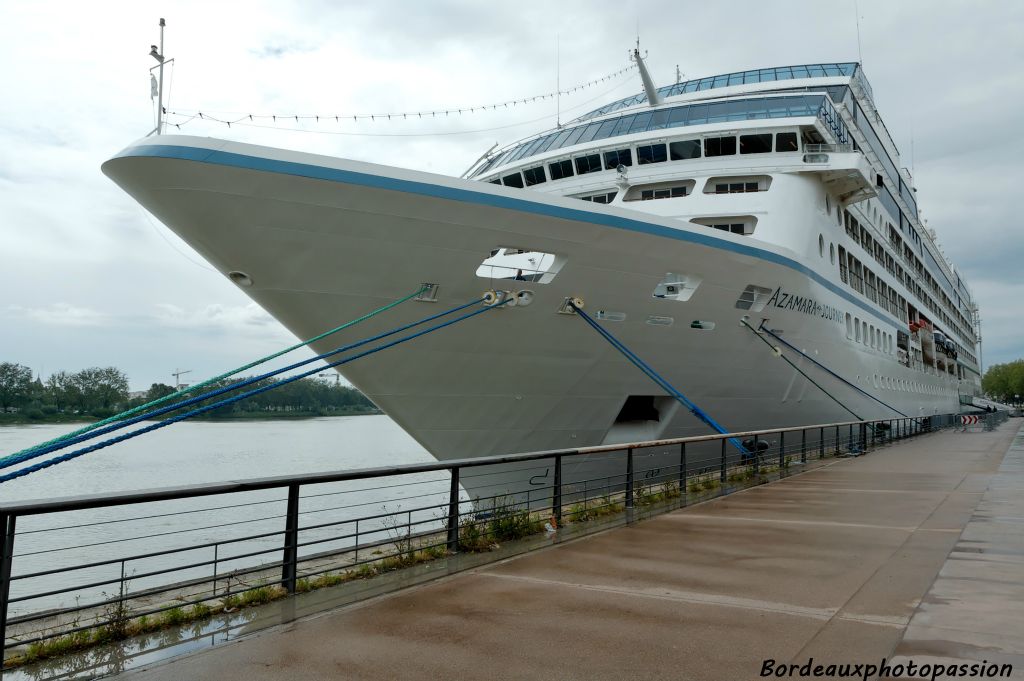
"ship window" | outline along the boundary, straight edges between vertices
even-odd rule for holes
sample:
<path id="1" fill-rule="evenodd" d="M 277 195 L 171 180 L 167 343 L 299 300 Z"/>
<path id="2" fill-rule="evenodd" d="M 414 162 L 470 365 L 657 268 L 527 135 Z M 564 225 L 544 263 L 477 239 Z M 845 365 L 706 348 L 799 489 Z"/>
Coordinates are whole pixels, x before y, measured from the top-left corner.
<path id="1" fill-rule="evenodd" d="M 516 187 L 519 188 L 523 188 L 523 180 L 521 175 L 518 172 L 511 175 L 506 176 L 502 178 L 502 183 L 506 186 Z"/>
<path id="2" fill-rule="evenodd" d="M 549 164 L 549 169 L 552 181 L 573 176 L 572 162 L 569 160 L 561 160 Z"/>
<path id="3" fill-rule="evenodd" d="M 600 171 L 601 169 L 601 162 L 599 154 L 592 154 L 575 158 L 576 173 L 579 175 Z"/>
<path id="4" fill-rule="evenodd" d="M 683 197 L 687 195 L 687 189 L 685 186 L 641 191 L 641 200 L 661 199 Z"/>
<path id="5" fill-rule="evenodd" d="M 671 160 L 687 160 L 701 157 L 701 144 L 700 140 L 685 140 L 670 143 L 670 156 Z"/>
<path id="6" fill-rule="evenodd" d="M 753 233 L 756 225 L 757 219 L 752 216 L 732 216 L 730 217 L 718 217 L 694 218 L 690 221 L 715 229 L 741 235 L 749 235 Z"/>
<path id="7" fill-rule="evenodd" d="M 735 155 L 736 151 L 736 138 L 733 136 L 726 137 L 704 138 L 704 157 L 710 157 L 728 155 Z"/>
<path id="8" fill-rule="evenodd" d="M 655 144 L 657 145 L 637 146 L 637 161 L 638 165 L 663 162 L 667 161 L 667 152 L 665 144 Z"/>
<path id="9" fill-rule="evenodd" d="M 795 132 L 776 133 L 775 147 L 777 152 L 782 152 L 799 151 L 797 136 Z"/>
<path id="10" fill-rule="evenodd" d="M 705 185 L 704 194 L 723 194 L 768 191 L 772 179 L 768 176 L 748 176 L 746 177 L 711 177 Z"/>
<path id="11" fill-rule="evenodd" d="M 712 330 L 715 328 L 716 324 L 710 321 L 695 320 L 691 322 L 690 327 L 691 329 L 706 330 Z"/>
<path id="12" fill-rule="evenodd" d="M 823 235 L 819 234 L 819 256 L 822 257 L 824 256 L 824 242 Z"/>
<path id="13" fill-rule="evenodd" d="M 501 185 L 501 180 L 496 178 L 496 179 L 488 181 L 490 182 L 490 183 L 498 185 Z"/>
<path id="14" fill-rule="evenodd" d="M 526 186 L 530 186 L 542 183 L 546 181 L 546 178 L 543 166 L 538 166 L 534 168 L 528 168 L 523 170 L 523 175 L 525 179 Z"/>
<path id="15" fill-rule="evenodd" d="M 617 193 L 616 191 L 613 191 L 596 194 L 591 194 L 574 197 L 586 201 L 588 201 L 596 203 L 607 204 L 613 201 Z"/>
<path id="16" fill-rule="evenodd" d="M 854 318 L 855 336 L 855 342 L 861 342 L 861 323 L 859 318 Z"/>
<path id="17" fill-rule="evenodd" d="M 740 143 L 740 153 L 744 154 L 767 153 L 772 151 L 772 135 L 769 133 L 765 134 L 761 134 L 741 135 L 739 139 Z"/>
<path id="18" fill-rule="evenodd" d="M 683 182 L 656 184 L 638 185 L 629 189 L 623 200 L 628 201 L 663 199 L 685 197 L 692 193 L 695 183 L 692 179 Z"/>
<path id="19" fill-rule="evenodd" d="M 628 166 L 632 166 L 632 157 L 630 149 L 622 149 L 620 150 L 609 151 L 604 153 L 604 169 L 609 170 L 616 169 L 619 165 Z"/>
<path id="20" fill-rule="evenodd" d="M 846 330 L 846 334 L 847 338 L 852 340 L 853 338 L 852 318 L 850 314 L 846 312 L 845 316 Z"/>

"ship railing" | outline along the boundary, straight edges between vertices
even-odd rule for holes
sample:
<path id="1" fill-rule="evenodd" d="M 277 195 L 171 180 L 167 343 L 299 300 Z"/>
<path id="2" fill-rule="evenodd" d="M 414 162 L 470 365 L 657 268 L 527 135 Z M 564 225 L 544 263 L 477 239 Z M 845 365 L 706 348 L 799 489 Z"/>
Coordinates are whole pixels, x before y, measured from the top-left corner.
<path id="1" fill-rule="evenodd" d="M 55 499 L 0 503 L 0 527 L 3 531 L 0 591 L 0 625 L 6 658 L 85 646 L 197 620 L 210 620 L 175 638 L 184 647 L 217 631 L 229 633 L 251 623 L 239 607 L 319 592 L 281 611 L 304 614 L 314 607 L 333 607 L 559 541 L 591 533 L 813 467 L 827 457 L 863 453 L 894 442 L 955 425 L 956 414 L 835 423 L 328 472 Z"/>
<path id="2" fill-rule="evenodd" d="M 808 154 L 846 153 L 852 153 L 854 150 L 853 145 L 849 143 L 833 144 L 820 143 L 818 144 L 804 144 L 804 152 Z"/>

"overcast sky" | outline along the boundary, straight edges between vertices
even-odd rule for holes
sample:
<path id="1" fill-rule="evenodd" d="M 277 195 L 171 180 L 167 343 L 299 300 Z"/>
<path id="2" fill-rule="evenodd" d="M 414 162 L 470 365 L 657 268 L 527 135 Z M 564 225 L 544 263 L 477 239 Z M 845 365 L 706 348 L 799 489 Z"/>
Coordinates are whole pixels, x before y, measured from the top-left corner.
<path id="1" fill-rule="evenodd" d="M 250 113 L 330 115 L 468 107 L 540 94 L 600 77 L 628 66 L 627 52 L 639 34 L 657 84 L 674 82 L 676 65 L 689 78 L 755 67 L 858 60 L 858 38 L 853 1 L 729 2 L 400 2 L 7 2 L 0 5 L 0 358 L 28 365 L 44 377 L 56 370 L 115 364 L 129 373 L 133 390 L 171 380 L 173 368 L 193 369 L 189 379 L 218 373 L 293 342 L 294 338 L 100 173 L 100 163 L 153 128 L 149 46 L 158 41 L 158 17 L 168 20 L 165 54 L 177 61 L 167 77 L 171 111 L 207 111 L 224 118 Z M 982 305 L 985 366 L 1024 356 L 1024 247 L 1019 216 L 1024 140 L 1019 127 L 1024 87 L 1024 2 L 860 1 L 860 50 L 880 111 L 917 180 L 919 206 Z M 458 175 L 495 142 L 506 143 L 555 125 L 556 103 L 543 102 L 437 120 L 321 124 L 284 122 L 273 129 L 190 121 L 182 131 Z M 563 120 L 642 89 L 635 72 L 561 98 Z"/>

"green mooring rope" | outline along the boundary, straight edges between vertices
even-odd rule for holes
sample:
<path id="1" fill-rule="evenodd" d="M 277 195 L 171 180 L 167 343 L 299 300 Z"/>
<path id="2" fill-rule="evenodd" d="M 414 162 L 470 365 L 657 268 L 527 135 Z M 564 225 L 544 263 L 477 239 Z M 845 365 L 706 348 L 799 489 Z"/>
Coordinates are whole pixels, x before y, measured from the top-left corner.
<path id="1" fill-rule="evenodd" d="M 19 456 L 83 434 L 117 421 L 127 418 L 153 407 L 196 391 L 229 377 L 279 357 L 297 349 L 332 335 L 395 307 L 423 293 L 429 287 L 423 286 L 414 292 L 362 316 L 311 338 L 237 368 L 152 401 L 117 414 L 74 431 L 0 458 L 0 463 Z"/>

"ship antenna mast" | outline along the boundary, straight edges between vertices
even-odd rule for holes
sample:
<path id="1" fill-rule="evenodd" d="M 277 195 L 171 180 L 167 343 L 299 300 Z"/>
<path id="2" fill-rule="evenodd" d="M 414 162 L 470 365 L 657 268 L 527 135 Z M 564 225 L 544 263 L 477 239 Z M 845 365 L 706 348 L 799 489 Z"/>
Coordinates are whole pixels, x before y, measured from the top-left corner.
<path id="1" fill-rule="evenodd" d="M 158 62 L 158 65 L 150 69 L 151 79 L 153 70 L 158 70 L 159 81 L 157 89 L 157 121 L 155 129 L 148 134 L 162 134 L 164 110 L 163 105 L 164 73 L 164 66 L 175 61 L 172 59 L 165 59 L 164 54 L 164 40 L 165 18 L 159 18 L 160 36 L 159 47 L 156 45 L 151 45 L 150 55 Z"/>
<path id="2" fill-rule="evenodd" d="M 561 129 L 560 116 L 560 97 L 561 93 L 560 86 L 560 34 L 556 34 L 556 127 Z"/>
<path id="3" fill-rule="evenodd" d="M 639 36 L 636 47 L 631 56 L 638 67 L 647 97 L 649 106 L 654 107 L 662 103 L 662 101 L 647 69 L 639 50 Z"/>

